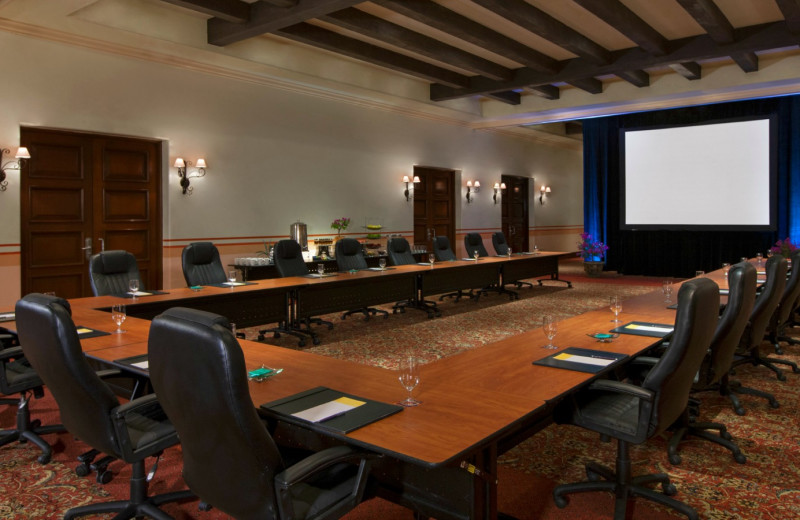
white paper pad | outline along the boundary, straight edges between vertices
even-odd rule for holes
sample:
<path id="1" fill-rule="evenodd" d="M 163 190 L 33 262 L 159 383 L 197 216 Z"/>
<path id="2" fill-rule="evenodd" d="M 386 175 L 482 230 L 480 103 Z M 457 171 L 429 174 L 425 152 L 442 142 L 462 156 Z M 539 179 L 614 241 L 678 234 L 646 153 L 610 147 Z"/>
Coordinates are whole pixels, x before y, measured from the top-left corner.
<path id="1" fill-rule="evenodd" d="M 364 401 L 360 401 L 346 397 L 342 397 L 338 399 L 318 405 L 308 409 L 292 414 L 295 417 L 312 422 L 319 422 L 334 416 L 340 415 L 366 403 Z"/>
<path id="2" fill-rule="evenodd" d="M 645 331 L 654 332 L 664 333 L 668 333 L 673 331 L 673 327 L 662 327 L 643 325 L 632 324 L 625 327 L 625 329 L 629 329 Z"/>
<path id="3" fill-rule="evenodd" d="M 553 358 L 558 360 L 600 366 L 607 366 L 617 360 L 615 359 L 577 355 L 573 355 L 565 353 L 561 353 Z"/>
<path id="4" fill-rule="evenodd" d="M 135 291 L 137 292 L 129 292 L 129 294 L 131 294 L 135 296 L 143 296 L 152 295 L 152 293 L 140 291 Z"/>
<path id="5" fill-rule="evenodd" d="M 246 284 L 243 282 L 223 282 L 223 285 L 240 286 Z M 143 294 L 145 294 L 144 292 Z"/>
<path id="6" fill-rule="evenodd" d="M 142 369 L 149 369 L 148 359 L 143 361 L 135 363 L 132 363 L 131 366 Z"/>

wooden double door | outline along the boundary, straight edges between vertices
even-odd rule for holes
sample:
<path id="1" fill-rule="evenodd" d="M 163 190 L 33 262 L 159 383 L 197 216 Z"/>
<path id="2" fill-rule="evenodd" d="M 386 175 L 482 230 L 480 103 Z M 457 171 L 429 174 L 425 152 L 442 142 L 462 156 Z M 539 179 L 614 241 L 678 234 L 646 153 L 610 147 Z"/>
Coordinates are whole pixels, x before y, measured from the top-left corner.
<path id="1" fill-rule="evenodd" d="M 502 198 L 501 219 L 502 230 L 511 249 L 518 252 L 529 250 L 529 179 L 525 177 L 502 175 L 500 180 L 507 186 Z"/>
<path id="2" fill-rule="evenodd" d="M 59 296 L 70 298 L 92 295 L 87 263 L 92 255 L 103 250 L 123 249 L 131 252 L 136 258 L 145 289 L 162 288 L 161 165 L 161 144 L 155 140 L 140 139 L 42 129 L 21 128 L 21 145 L 27 147 L 32 156 L 23 170 L 21 185 L 21 252 L 22 294 L 53 291 Z"/>
<path id="3" fill-rule="evenodd" d="M 447 169 L 414 166 L 414 175 L 419 177 L 420 182 L 414 184 L 413 212 L 414 245 L 425 245 L 428 251 L 433 252 L 435 237 L 443 235 L 448 237 L 452 250 L 457 251 L 455 241 L 455 170 Z"/>

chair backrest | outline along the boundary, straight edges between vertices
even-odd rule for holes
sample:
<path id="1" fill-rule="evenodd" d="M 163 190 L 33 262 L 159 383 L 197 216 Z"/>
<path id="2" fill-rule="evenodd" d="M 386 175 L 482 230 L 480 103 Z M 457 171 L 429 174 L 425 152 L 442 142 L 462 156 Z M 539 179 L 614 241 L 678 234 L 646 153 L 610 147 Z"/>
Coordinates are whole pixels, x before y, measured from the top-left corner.
<path id="1" fill-rule="evenodd" d="M 641 386 L 655 393 L 648 431 L 648 437 L 658 434 L 674 423 L 686 409 L 692 384 L 716 329 L 719 312 L 719 288 L 711 279 L 700 278 L 686 281 L 681 287 L 678 294 L 678 304 L 672 337 L 669 345 L 664 354 L 648 374 Z"/>
<path id="2" fill-rule="evenodd" d="M 123 250 L 108 250 L 95 255 L 91 259 L 89 265 L 90 280 L 92 289 L 95 296 L 114 294 L 118 295 L 127 293 L 129 289 L 129 280 L 135 279 L 140 281 L 140 290 L 145 289 L 141 284 L 140 274 L 134 254 Z"/>
<path id="3" fill-rule="evenodd" d="M 449 261 L 456 260 L 456 257 L 451 247 L 448 236 L 440 235 L 435 237 L 434 242 L 434 251 L 437 261 Z"/>
<path id="4" fill-rule="evenodd" d="M 488 256 L 488 253 L 484 246 L 482 238 L 480 234 L 476 233 L 467 233 L 464 239 L 465 247 L 467 254 L 470 258 L 474 256 L 474 252 L 477 251 L 480 257 L 484 257 Z"/>
<path id="5" fill-rule="evenodd" d="M 206 285 L 223 283 L 227 281 L 225 270 L 222 264 L 218 250 L 214 244 L 210 242 L 193 242 L 184 248 L 182 254 L 182 265 L 184 277 L 188 286 Z"/>
<path id="6" fill-rule="evenodd" d="M 362 251 L 362 247 L 358 240 L 351 238 L 343 238 L 336 243 L 335 250 L 335 257 L 337 262 L 338 270 L 341 272 L 353 269 L 364 269 L 368 267 Z"/>
<path id="7" fill-rule="evenodd" d="M 148 343 L 148 357 L 151 382 L 163 409 L 180 437 L 183 455 L 183 477 L 189 488 L 203 501 L 235 518 L 279 518 L 274 493 L 274 475 L 284 469 L 279 451 L 256 411 L 250 395 L 243 353 L 225 317 L 203 311 L 177 307 L 168 310 L 154 319 L 151 325 Z"/>
<path id="8" fill-rule="evenodd" d="M 748 262 L 742 262 L 731 266 L 728 276 L 729 295 L 727 304 L 719 320 L 709 348 L 710 353 L 704 361 L 704 365 L 701 369 L 701 380 L 703 385 L 709 385 L 719 382 L 725 374 L 729 372 L 737 346 L 747 325 L 755 300 L 757 284 L 757 269 Z"/>
<path id="9" fill-rule="evenodd" d="M 387 245 L 387 254 L 392 265 L 404 265 L 415 264 L 416 260 L 411 252 L 410 246 L 407 240 L 402 237 L 393 237 L 388 240 Z"/>
<path id="10" fill-rule="evenodd" d="M 787 324 L 795 311 L 797 302 L 800 297 L 800 249 L 792 253 L 792 269 L 781 296 L 778 307 L 774 313 L 769 325 L 769 330 L 777 333 Z"/>
<path id="11" fill-rule="evenodd" d="M 65 300 L 56 297 L 33 293 L 19 300 L 16 305 L 16 323 L 24 355 L 39 375 L 57 402 L 62 422 L 69 432 L 94 448 L 110 455 L 121 456 L 116 440 L 117 438 L 110 414 L 111 410 L 120 404 L 113 392 L 98 376 L 88 363 L 81 347 L 76 328 Z"/>
<path id="12" fill-rule="evenodd" d="M 290 239 L 285 239 L 277 242 L 273 250 L 273 260 L 277 270 L 281 277 L 298 276 L 303 276 L 309 273 L 308 268 L 303 258 L 302 248 L 297 241 Z"/>
<path id="13" fill-rule="evenodd" d="M 788 264 L 785 258 L 779 254 L 775 254 L 767 260 L 765 267 L 766 275 L 766 281 L 761 292 L 757 297 L 746 328 L 740 341 L 739 351 L 747 351 L 757 348 L 762 343 L 767 328 L 772 317 L 780 302 L 786 282 Z"/>
<path id="14" fill-rule="evenodd" d="M 497 255 L 507 255 L 509 247 L 503 232 L 494 232 L 492 235 L 492 243 Z"/>

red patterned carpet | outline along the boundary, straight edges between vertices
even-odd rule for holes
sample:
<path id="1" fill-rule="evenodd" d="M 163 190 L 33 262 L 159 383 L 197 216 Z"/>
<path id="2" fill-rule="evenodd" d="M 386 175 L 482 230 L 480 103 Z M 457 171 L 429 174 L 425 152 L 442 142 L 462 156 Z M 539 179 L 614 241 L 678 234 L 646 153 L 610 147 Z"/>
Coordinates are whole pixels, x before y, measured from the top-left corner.
<path id="1" fill-rule="evenodd" d="M 736 464 L 726 450 L 701 440 L 690 440 L 682 445 L 683 462 L 678 467 L 668 464 L 664 438 L 631 449 L 636 472 L 667 471 L 678 487 L 678 497 L 698 509 L 703 519 L 779 519 L 800 518 L 800 430 L 798 426 L 800 375 L 787 374 L 788 382 L 779 382 L 764 368 L 742 367 L 737 375 L 747 385 L 776 393 L 782 407 L 772 411 L 763 400 L 745 396 L 741 399 L 749 412 L 743 417 L 736 416 L 721 396 L 703 395 L 702 418 L 726 423 L 748 460 L 745 465 Z M 509 302 L 505 296 L 489 295 L 477 303 L 468 301 L 442 303 L 443 317 L 428 321 L 424 313 L 412 311 L 365 323 L 360 315 L 341 322 L 336 316 L 334 331 L 321 331 L 322 345 L 306 349 L 326 355 L 393 368 L 397 354 L 412 344 L 428 359 L 440 358 L 538 326 L 544 311 L 564 317 L 605 305 L 609 294 L 629 296 L 653 289 L 661 280 L 636 277 L 621 277 L 609 272 L 597 279 L 586 279 L 570 265 L 562 276 L 575 282 L 571 291 L 549 281 L 546 288 L 522 289 L 519 301 Z M 499 509 L 522 520 L 612 519 L 612 497 L 604 494 L 575 495 L 567 509 L 556 508 L 550 495 L 555 484 L 583 479 L 583 465 L 590 459 L 612 464 L 616 445 L 601 442 L 597 436 L 571 426 L 551 426 L 502 456 L 499 474 Z M 0 448 L 0 519 L 55 519 L 75 505 L 126 497 L 129 469 L 118 462 L 112 465 L 115 480 L 103 486 L 90 477 L 80 478 L 74 474 L 75 458 L 87 448 L 68 434 L 47 436 L 55 446 L 53 461 L 44 467 L 36 462 L 37 449 L 16 443 Z M 180 449 L 167 450 L 150 489 L 155 493 L 182 489 Z M 412 520 L 412 512 L 379 499 L 372 499 L 347 516 L 347 520 Z M 177 519 L 226 519 L 219 511 L 199 512 L 195 502 L 165 507 Z M 680 518 L 666 509 L 637 500 L 631 518 L 653 520 Z M 57 410 L 50 396 L 31 402 L 34 417 L 41 417 L 46 425 L 57 421 Z M 0 410 L 0 425 L 13 425 L 15 409 L 3 406 Z M 790 347 L 787 357 L 800 362 L 800 347 Z M 296 339 L 282 338 L 276 341 L 296 349 Z M 257 334 L 256 329 L 246 330 L 249 338 Z"/>

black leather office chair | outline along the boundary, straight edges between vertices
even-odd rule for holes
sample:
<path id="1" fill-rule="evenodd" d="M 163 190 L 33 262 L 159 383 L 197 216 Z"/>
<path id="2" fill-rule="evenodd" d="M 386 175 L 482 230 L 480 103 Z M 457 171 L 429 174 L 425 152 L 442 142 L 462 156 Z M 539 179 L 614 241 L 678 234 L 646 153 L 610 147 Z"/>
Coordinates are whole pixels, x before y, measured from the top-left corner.
<path id="1" fill-rule="evenodd" d="M 773 314 L 767 329 L 767 335 L 768 339 L 774 346 L 776 353 L 783 354 L 780 343 L 783 342 L 796 345 L 800 343 L 786 334 L 786 329 L 792 325 L 794 315 L 797 310 L 800 297 L 800 250 L 796 250 L 791 256 L 792 264 L 792 268 L 781 298 L 778 308 Z"/>
<path id="2" fill-rule="evenodd" d="M 390 263 L 395 266 L 404 265 L 412 265 L 418 263 L 413 255 L 408 241 L 402 237 L 393 237 L 388 239 L 387 244 L 387 253 Z M 433 301 L 425 300 L 419 293 L 416 298 L 411 298 L 407 300 L 396 302 L 393 306 L 393 313 L 400 312 L 405 312 L 405 308 L 413 308 L 427 312 L 429 318 L 441 315 L 441 311 L 437 308 L 437 304 Z"/>
<path id="3" fill-rule="evenodd" d="M 717 285 L 709 279 L 701 278 L 684 282 L 678 294 L 678 307 L 673 335 L 668 348 L 658 362 L 649 372 L 640 386 L 618 381 L 598 380 L 556 409 L 556 422 L 569 423 L 618 439 L 616 472 L 595 463 L 589 463 L 586 467 L 588 482 L 559 485 L 554 489 L 554 499 L 557 506 L 563 508 L 568 504 L 567 494 L 590 491 L 610 491 L 615 494 L 615 519 L 625 518 L 629 497 L 639 496 L 672 508 L 694 520 L 698 518 L 696 511 L 688 505 L 668 496 L 676 493 L 675 487 L 664 473 L 632 477 L 629 444 L 640 444 L 664 431 L 676 421 L 686 409 L 693 380 L 705 355 L 717 325 L 719 306 L 719 293 Z M 664 493 L 659 493 L 645 486 L 652 483 L 661 483 Z"/>
<path id="4" fill-rule="evenodd" d="M 767 260 L 765 268 L 767 278 L 761 292 L 757 297 L 749 322 L 740 341 L 733 367 L 749 364 L 756 366 L 764 366 L 775 372 L 777 378 L 782 381 L 786 379 L 782 371 L 776 364 L 790 365 L 795 373 L 799 370 L 795 364 L 789 361 L 765 356 L 761 354 L 760 347 L 765 338 L 765 334 L 771 319 L 778 308 L 786 285 L 786 277 L 788 266 L 786 259 L 780 255 L 775 255 Z"/>
<path id="5" fill-rule="evenodd" d="M 304 261 L 300 244 L 296 240 L 286 239 L 277 242 L 273 250 L 273 260 L 277 270 L 281 277 L 304 276 L 309 274 L 308 268 Z M 315 345 L 319 344 L 320 340 L 314 331 L 310 329 L 311 324 L 320 325 L 326 325 L 329 329 L 333 329 L 333 323 L 313 317 L 306 317 L 301 321 L 305 324 L 305 328 L 295 324 L 282 324 L 278 329 L 269 329 L 278 337 L 280 333 L 286 333 L 303 339 L 303 334 L 309 335 Z M 268 331 L 260 331 L 261 334 Z M 301 341 L 300 346 L 305 342 Z"/>
<path id="6" fill-rule="evenodd" d="M 149 370 L 154 388 L 164 409 L 181 438 L 184 480 L 203 502 L 237 519 L 337 519 L 358 505 L 364 496 L 372 455 L 346 446 L 339 446 L 318 452 L 290 466 L 257 413 L 250 396 L 243 353 L 225 317 L 193 309 L 173 308 L 153 319 L 148 344 Z"/>
<path id="7" fill-rule="evenodd" d="M 509 247 L 503 232 L 494 232 L 492 235 L 492 243 L 495 251 L 498 256 L 509 256 Z M 533 289 L 533 283 L 521 281 L 517 281 L 513 283 L 517 288 L 521 288 L 524 285 L 526 285 Z"/>
<path id="8" fill-rule="evenodd" d="M 335 256 L 339 272 L 346 272 L 352 270 L 359 270 L 367 268 L 367 264 L 362 251 L 362 247 L 358 240 L 351 238 L 343 238 L 336 243 L 335 250 Z M 388 312 L 384 310 L 372 307 L 366 307 L 347 311 L 342 314 L 342 320 L 355 313 L 360 313 L 364 314 L 366 320 L 380 313 L 384 315 L 384 318 L 388 318 Z"/>
<path id="9" fill-rule="evenodd" d="M 489 256 L 487 251 L 483 243 L 483 240 L 480 234 L 476 233 L 468 233 L 465 235 L 464 242 L 468 258 L 473 258 L 476 251 L 477 251 L 480 257 L 484 257 Z"/>
<path id="10" fill-rule="evenodd" d="M 204 285 L 218 284 L 227 282 L 227 278 L 225 270 L 222 264 L 218 250 L 214 244 L 210 242 L 192 242 L 182 250 L 182 267 L 185 280 L 189 287 Z"/>
<path id="11" fill-rule="evenodd" d="M 449 240 L 448 236 L 436 236 L 434 239 L 434 253 L 438 262 L 458 260 L 452 249 Z M 462 297 L 475 298 L 479 298 L 480 293 L 475 293 L 471 288 L 467 291 L 460 289 L 458 291 L 441 295 L 438 300 L 442 302 L 445 298 L 454 297 L 457 303 Z"/>
<path id="12" fill-rule="evenodd" d="M 91 504 L 70 509 L 64 516 L 65 520 L 83 516 L 118 511 L 118 519 L 145 516 L 162 520 L 172 518 L 158 509 L 160 504 L 194 497 L 188 490 L 148 497 L 148 482 L 144 464 L 147 457 L 160 455 L 163 450 L 178 443 L 178 437 L 162 410 L 154 394 L 135 399 L 122 405 L 112 391 L 97 375 L 89 365 L 81 347 L 75 325 L 62 299 L 34 293 L 26 296 L 16 303 L 16 321 L 24 354 L 55 398 L 66 430 L 97 450 L 124 460 L 132 465 L 129 500 Z"/>
<path id="13" fill-rule="evenodd" d="M 730 397 L 735 407 L 740 408 L 737 397 L 730 388 L 729 375 L 735 352 L 747 323 L 755 301 L 757 275 L 755 267 L 746 261 L 731 266 L 728 277 L 729 294 L 727 304 L 718 322 L 706 356 L 704 358 L 692 388 L 692 394 L 713 390 Z M 680 441 L 691 435 L 720 445 L 730 450 L 737 463 L 745 463 L 746 459 L 723 424 L 714 422 L 698 422 L 700 401 L 692 399 L 688 408 L 673 427 L 673 433 L 668 445 L 669 460 L 673 464 L 679 464 L 682 458 L 677 454 Z M 720 434 L 713 434 L 708 430 L 716 430 Z"/>
<path id="14" fill-rule="evenodd" d="M 63 425 L 41 426 L 41 421 L 37 419 L 32 422 L 30 416 L 30 403 L 31 397 L 38 399 L 44 397 L 43 383 L 36 372 L 25 359 L 16 335 L 0 327 L 0 394 L 8 397 L 19 393 L 19 398 L 0 398 L 0 404 L 17 405 L 16 429 L 0 430 L 0 447 L 15 441 L 24 442 L 30 442 L 37 446 L 43 453 L 36 459 L 42 464 L 46 464 L 51 460 L 52 454 L 51 446 L 40 436 L 53 433 L 66 431 Z"/>
<path id="15" fill-rule="evenodd" d="M 95 296 L 112 295 L 125 295 L 129 290 L 129 282 L 132 278 L 140 281 L 140 291 L 144 289 L 135 257 L 129 252 L 122 250 L 108 250 L 93 256 L 90 261 L 89 268 L 91 286 Z"/>

